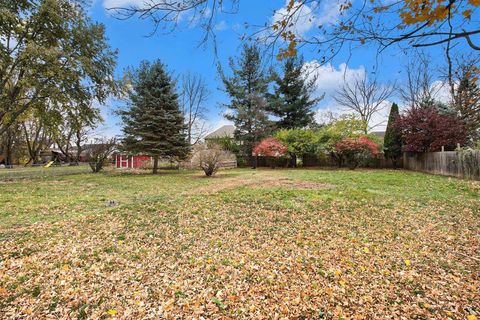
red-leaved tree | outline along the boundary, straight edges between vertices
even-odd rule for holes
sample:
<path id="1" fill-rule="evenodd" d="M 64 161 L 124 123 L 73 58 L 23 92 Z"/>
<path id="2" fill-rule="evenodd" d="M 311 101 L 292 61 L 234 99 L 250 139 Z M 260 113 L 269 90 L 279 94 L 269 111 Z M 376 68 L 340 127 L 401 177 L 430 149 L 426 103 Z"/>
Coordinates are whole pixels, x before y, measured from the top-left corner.
<path id="1" fill-rule="evenodd" d="M 425 107 L 423 108 L 412 108 L 408 110 L 402 115 L 398 117 L 395 126 L 399 131 L 401 135 L 403 143 L 403 151 L 410 152 L 429 152 L 440 151 L 443 145 L 447 150 L 454 150 L 458 142 L 461 146 L 467 142 L 467 132 L 465 126 L 459 118 L 453 115 L 439 113 L 434 107 Z"/>
<path id="2" fill-rule="evenodd" d="M 357 138 L 345 138 L 336 143 L 335 149 L 338 155 L 345 160 L 351 169 L 354 169 L 364 162 L 365 162 L 379 154 L 379 145 L 365 136 L 362 136 Z"/>
<path id="3" fill-rule="evenodd" d="M 278 140 L 278 139 L 270 137 L 263 140 L 253 148 L 253 154 L 256 156 L 263 156 L 273 158 L 270 164 L 273 169 L 276 164 L 277 159 L 286 155 L 287 151 L 287 147 Z"/>

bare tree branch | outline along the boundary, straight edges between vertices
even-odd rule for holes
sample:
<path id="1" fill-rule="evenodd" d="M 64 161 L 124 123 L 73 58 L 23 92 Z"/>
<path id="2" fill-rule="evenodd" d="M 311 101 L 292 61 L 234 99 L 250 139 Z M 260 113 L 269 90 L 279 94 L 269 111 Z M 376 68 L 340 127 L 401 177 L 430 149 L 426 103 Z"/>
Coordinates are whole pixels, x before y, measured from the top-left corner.
<path id="1" fill-rule="evenodd" d="M 182 77 L 182 93 L 181 98 L 182 110 L 187 128 L 187 140 L 193 145 L 194 145 L 205 136 L 209 128 L 206 125 L 206 114 L 207 110 L 206 103 L 210 96 L 210 92 L 204 79 L 199 75 L 188 73 Z"/>
<path id="2" fill-rule="evenodd" d="M 352 84 L 346 82 L 340 90 L 337 90 L 333 98 L 339 105 L 347 110 L 352 112 L 360 117 L 360 118 L 365 124 L 364 133 L 367 135 L 368 131 L 381 124 L 381 123 L 372 124 L 371 122 L 374 115 L 378 113 L 385 108 L 385 103 L 394 92 L 395 86 L 391 84 L 380 85 L 376 79 L 369 81 L 366 74 L 364 77 L 354 79 Z"/>

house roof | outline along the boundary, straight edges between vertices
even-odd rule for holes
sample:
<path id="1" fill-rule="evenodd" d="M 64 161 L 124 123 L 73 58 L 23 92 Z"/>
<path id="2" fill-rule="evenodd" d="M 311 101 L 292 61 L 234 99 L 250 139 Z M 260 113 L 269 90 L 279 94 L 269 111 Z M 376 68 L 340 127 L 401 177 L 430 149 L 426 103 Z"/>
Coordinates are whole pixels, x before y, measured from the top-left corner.
<path id="1" fill-rule="evenodd" d="M 383 139 L 384 139 L 385 135 L 386 132 L 384 131 L 374 131 L 370 133 L 374 135 L 375 135 L 380 138 Z"/>
<path id="2" fill-rule="evenodd" d="M 235 129 L 234 125 L 225 125 L 212 132 L 205 137 L 205 139 L 224 138 L 224 137 L 233 138 Z"/>

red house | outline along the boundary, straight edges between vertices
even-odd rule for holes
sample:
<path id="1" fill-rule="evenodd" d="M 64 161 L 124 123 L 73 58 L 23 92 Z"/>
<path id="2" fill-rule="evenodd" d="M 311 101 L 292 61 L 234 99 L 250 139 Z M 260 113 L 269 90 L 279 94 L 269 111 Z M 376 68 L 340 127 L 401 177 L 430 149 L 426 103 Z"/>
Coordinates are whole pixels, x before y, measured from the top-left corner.
<path id="1" fill-rule="evenodd" d="M 146 155 L 134 155 L 120 154 L 116 154 L 115 157 L 115 168 L 130 168 L 137 169 L 144 168 L 146 164 L 152 161 L 154 159 L 150 156 Z"/>

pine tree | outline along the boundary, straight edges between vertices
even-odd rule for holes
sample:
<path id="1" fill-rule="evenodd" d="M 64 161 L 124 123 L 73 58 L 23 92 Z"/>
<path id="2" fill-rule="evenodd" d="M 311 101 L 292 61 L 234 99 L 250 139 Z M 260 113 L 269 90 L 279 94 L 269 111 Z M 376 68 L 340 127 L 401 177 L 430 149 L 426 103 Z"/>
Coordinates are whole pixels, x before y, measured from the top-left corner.
<path id="1" fill-rule="evenodd" d="M 384 140 L 384 154 L 386 159 L 391 159 L 395 168 L 396 168 L 398 159 L 402 156 L 402 144 L 401 137 L 398 131 L 395 127 L 395 122 L 399 116 L 399 109 L 397 104 L 393 102 L 390 112 Z"/>
<path id="2" fill-rule="evenodd" d="M 220 68 L 219 70 L 227 93 L 231 99 L 230 103 L 225 105 L 228 109 L 230 113 L 225 114 L 226 119 L 233 121 L 236 128 L 235 133 L 235 138 L 242 142 L 243 150 L 244 154 L 249 157 L 252 165 L 255 166 L 254 159 L 252 155 L 253 147 L 264 137 L 269 133 L 270 123 L 267 113 L 267 105 L 266 96 L 270 79 L 269 72 L 264 68 L 259 48 L 255 45 L 244 45 L 241 55 L 236 62 L 230 57 L 230 66 L 234 75 L 230 77 L 225 76 Z"/>
<path id="3" fill-rule="evenodd" d="M 188 155 L 189 145 L 186 139 L 184 120 L 178 102 L 178 95 L 175 90 L 175 84 L 165 67 L 160 61 L 156 60 L 152 63 L 143 61 L 138 69 L 132 73 L 132 89 L 129 95 L 130 99 L 130 108 L 120 113 L 124 124 L 123 131 L 124 135 L 123 144 L 126 150 L 133 152 L 148 154 L 154 158 L 153 174 L 158 172 L 158 158 L 183 159 Z"/>
<path id="4" fill-rule="evenodd" d="M 480 89 L 474 80 L 470 78 L 469 73 L 465 73 L 465 74 L 460 81 L 459 85 L 455 93 L 454 102 L 453 106 L 459 117 L 464 123 L 472 143 L 479 139 L 480 139 Z"/>
<path id="5" fill-rule="evenodd" d="M 283 67 L 283 75 L 274 74 L 275 86 L 275 93 L 270 96 L 270 100 L 269 111 L 280 119 L 276 123 L 277 129 L 287 129 L 304 128 L 314 124 L 314 111 L 312 110 L 323 97 L 312 100 L 311 95 L 315 85 L 316 79 L 307 80 L 303 71 L 303 58 L 292 57 L 285 60 Z"/>

